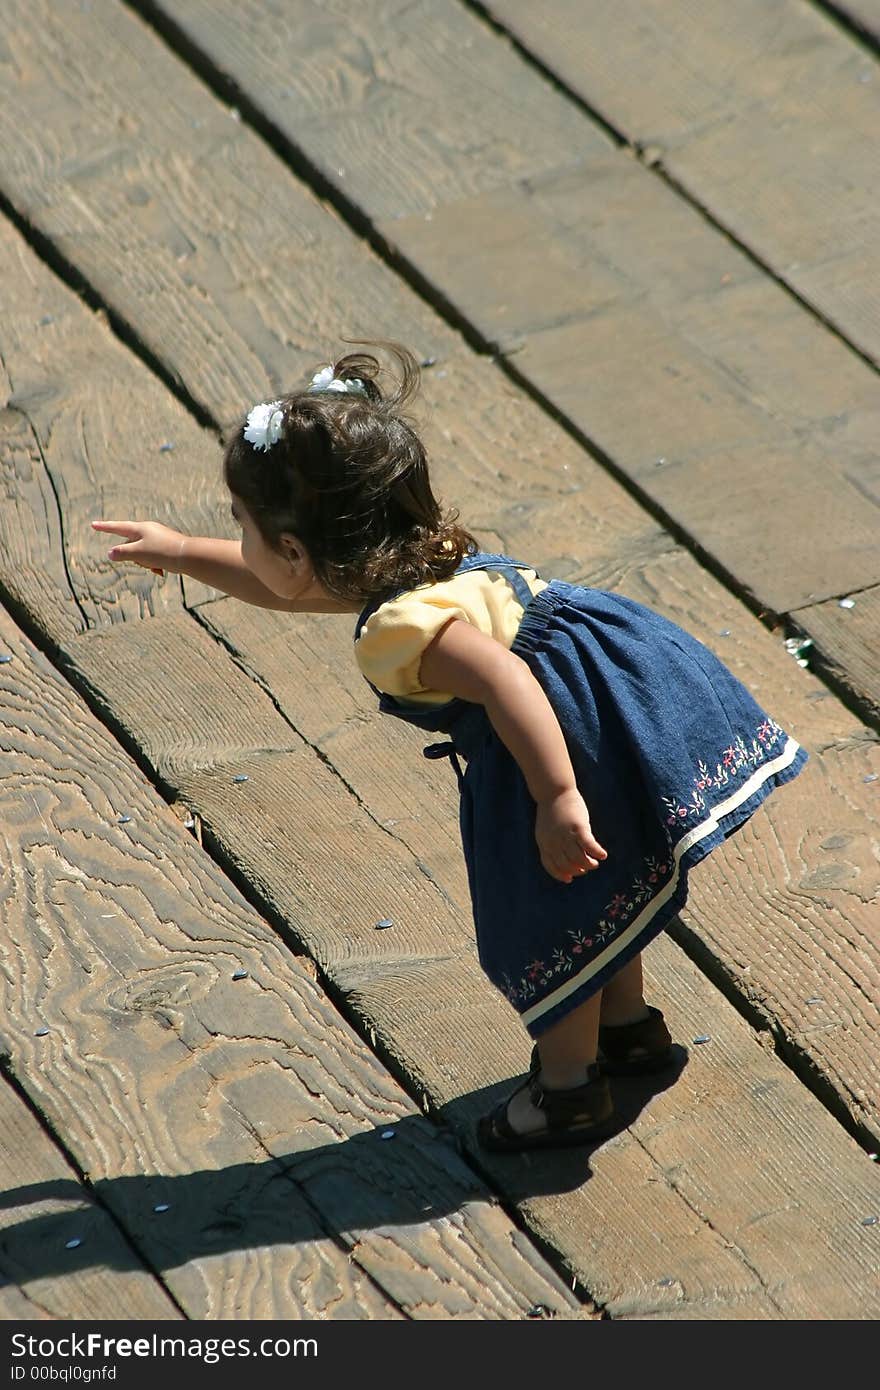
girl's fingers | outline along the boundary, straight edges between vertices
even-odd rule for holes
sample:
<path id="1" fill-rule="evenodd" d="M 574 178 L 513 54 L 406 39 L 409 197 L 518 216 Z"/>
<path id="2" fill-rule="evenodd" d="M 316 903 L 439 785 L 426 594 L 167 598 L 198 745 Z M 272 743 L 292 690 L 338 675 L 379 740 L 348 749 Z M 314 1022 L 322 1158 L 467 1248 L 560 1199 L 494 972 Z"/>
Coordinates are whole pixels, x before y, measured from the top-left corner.
<path id="1" fill-rule="evenodd" d="M 558 846 L 559 851 L 554 857 L 545 851 L 542 855 L 542 864 L 546 871 L 554 878 L 566 884 L 571 884 L 574 880 L 598 869 L 608 856 L 606 851 L 589 831 L 571 834 L 567 844 L 563 843 Z"/>
<path id="2" fill-rule="evenodd" d="M 578 855 L 569 860 L 566 870 L 576 876 L 582 876 L 587 872 L 595 871 L 607 857 L 606 853 L 598 846 L 597 842 L 593 842 L 594 850 L 581 849 Z"/>
<path id="3" fill-rule="evenodd" d="M 97 530 L 120 535 L 132 540 L 138 539 L 141 531 L 140 525 L 130 522 L 115 522 L 100 520 L 91 522 L 92 527 Z"/>
<path id="4" fill-rule="evenodd" d="M 141 563 L 136 549 L 137 543 L 143 541 L 143 526 L 138 523 L 95 520 L 90 523 L 95 530 L 122 536 L 128 544 L 114 545 L 108 552 L 108 558 L 112 560 L 128 559 Z M 165 572 L 163 568 L 149 566 L 152 572 L 162 577 Z"/>
<path id="5" fill-rule="evenodd" d="M 595 838 L 590 833 L 580 840 L 580 848 L 583 853 L 593 858 L 601 860 L 607 857 L 607 853 Z"/>
<path id="6" fill-rule="evenodd" d="M 150 568 L 155 574 L 164 575 L 164 570 L 151 565 L 146 557 L 149 553 L 136 541 L 125 544 L 115 545 L 108 551 L 108 559 L 115 562 L 122 561 L 128 561 Z"/>

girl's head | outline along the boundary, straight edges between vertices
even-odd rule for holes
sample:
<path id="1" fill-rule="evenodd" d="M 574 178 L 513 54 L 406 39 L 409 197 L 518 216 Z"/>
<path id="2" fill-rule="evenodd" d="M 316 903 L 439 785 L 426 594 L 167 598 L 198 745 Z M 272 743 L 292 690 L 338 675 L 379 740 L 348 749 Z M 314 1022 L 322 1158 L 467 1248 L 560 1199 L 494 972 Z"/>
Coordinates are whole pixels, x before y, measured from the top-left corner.
<path id="1" fill-rule="evenodd" d="M 475 541 L 457 522 L 457 512 L 443 513 L 432 492 L 424 448 L 410 423 L 399 413 L 418 388 L 419 368 L 409 351 L 393 343 L 367 344 L 384 348 L 395 358 L 401 373 L 389 395 L 384 395 L 377 381 L 382 371 L 376 357 L 365 353 L 348 354 L 314 377 L 310 386 L 250 415 L 269 427 L 266 432 L 242 423 L 227 446 L 224 462 L 225 482 L 270 553 L 266 581 L 272 588 L 273 563 L 277 560 L 279 578 L 290 559 L 305 551 L 319 585 L 336 599 L 360 601 L 371 595 L 448 578 Z"/>

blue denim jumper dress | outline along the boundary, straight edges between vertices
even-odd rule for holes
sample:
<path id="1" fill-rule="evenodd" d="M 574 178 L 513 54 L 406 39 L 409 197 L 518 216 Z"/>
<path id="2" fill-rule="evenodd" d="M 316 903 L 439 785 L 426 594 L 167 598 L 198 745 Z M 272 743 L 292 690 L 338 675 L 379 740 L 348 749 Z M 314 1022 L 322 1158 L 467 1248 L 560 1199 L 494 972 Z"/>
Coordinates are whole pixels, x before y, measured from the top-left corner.
<path id="1" fill-rule="evenodd" d="M 808 753 L 775 722 L 713 653 L 679 626 L 628 597 L 554 580 L 535 597 L 517 570 L 527 567 L 505 556 L 479 552 L 465 556 L 455 573 L 484 568 L 505 576 L 525 609 L 511 650 L 529 665 L 559 720 L 595 836 L 609 856 L 598 868 L 565 884 L 553 878 L 541 864 L 534 835 L 535 805 L 518 765 L 495 732 L 483 707 L 457 698 L 432 707 L 376 692 L 380 709 L 429 732 L 444 732 L 449 740 L 424 748 L 426 758 L 450 756 L 460 786 L 460 824 L 481 967 L 516 1009 L 533 1038 L 590 997 L 669 923 L 686 902 L 688 870 L 749 819 L 773 789 L 798 775 Z M 386 594 L 367 605 L 356 622 L 355 641 L 377 607 L 397 594 Z"/>

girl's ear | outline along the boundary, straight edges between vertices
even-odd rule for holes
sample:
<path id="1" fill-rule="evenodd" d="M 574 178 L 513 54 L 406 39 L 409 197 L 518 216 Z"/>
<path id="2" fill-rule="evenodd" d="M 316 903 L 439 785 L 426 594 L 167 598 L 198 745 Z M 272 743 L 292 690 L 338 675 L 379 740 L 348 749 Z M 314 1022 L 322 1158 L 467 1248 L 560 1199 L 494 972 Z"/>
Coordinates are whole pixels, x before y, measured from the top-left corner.
<path id="1" fill-rule="evenodd" d="M 308 562 L 308 554 L 303 544 L 297 537 L 290 533 L 282 533 L 279 539 L 283 556 L 294 568 L 298 568 L 304 563 Z"/>

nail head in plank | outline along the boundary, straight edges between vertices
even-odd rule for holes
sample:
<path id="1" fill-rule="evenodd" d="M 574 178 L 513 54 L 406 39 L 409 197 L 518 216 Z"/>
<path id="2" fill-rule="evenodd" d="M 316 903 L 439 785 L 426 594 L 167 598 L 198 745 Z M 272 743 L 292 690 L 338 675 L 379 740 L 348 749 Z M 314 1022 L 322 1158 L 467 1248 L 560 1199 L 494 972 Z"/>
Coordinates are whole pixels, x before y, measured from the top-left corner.
<path id="1" fill-rule="evenodd" d="M 4 1193 L 0 1216 L 0 1273 L 0 1311 L 14 1319 L 113 1320 L 123 1308 L 130 1319 L 173 1320 L 182 1317 L 157 1277 L 150 1271 L 111 1218 L 79 1178 L 49 1134 L 8 1081 L 0 1077 L 0 1127 L 4 1136 L 0 1151 L 0 1187 Z M 67 1242 L 80 1239 L 81 1245 L 68 1251 Z"/>

